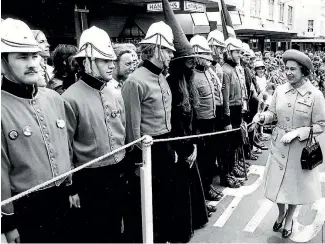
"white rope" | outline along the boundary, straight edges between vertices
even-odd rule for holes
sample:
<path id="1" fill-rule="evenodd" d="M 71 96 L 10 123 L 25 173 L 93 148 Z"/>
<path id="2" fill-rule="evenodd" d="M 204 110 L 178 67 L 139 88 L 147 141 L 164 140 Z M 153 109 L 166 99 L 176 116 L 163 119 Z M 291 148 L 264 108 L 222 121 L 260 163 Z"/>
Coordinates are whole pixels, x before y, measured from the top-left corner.
<path id="1" fill-rule="evenodd" d="M 145 136 L 142 137 L 111 152 L 101 156 L 93 160 L 89 161 L 89 162 L 62 174 L 43 183 L 29 189 L 16 195 L 1 202 L 1 206 L 3 206 L 14 201 L 19 199 L 52 183 L 68 176 L 76 172 L 80 171 L 80 170 L 96 163 L 107 157 L 108 157 L 120 151 L 124 150 L 124 149 L 133 145 L 141 141 L 147 137 Z"/>
<path id="2" fill-rule="evenodd" d="M 33 187 L 12 197 L 5 200 L 1 202 L 1 206 L 3 206 L 21 198 L 46 186 L 68 176 L 100 161 L 105 158 L 125 149 L 126 148 L 131 146 L 147 138 L 148 137 L 144 136 L 140 138 L 117 149 L 111 152 L 101 156 L 93 160 L 89 161 L 89 162 L 71 170 L 66 172 L 43 183 Z M 170 141 L 181 140 L 211 136 L 222 134 L 224 134 L 236 131 L 241 130 L 241 128 L 237 128 L 235 129 L 228 130 L 222 131 L 202 134 L 196 135 L 187 136 L 171 138 L 163 139 L 157 139 L 153 140 L 154 144 L 156 142 L 165 142 Z M 247 127 L 253 124 L 253 122 L 249 123 Z"/>
<path id="3" fill-rule="evenodd" d="M 241 127 L 238 128 L 229 130 L 226 130 L 217 132 L 209 133 L 194 135 L 179 137 L 170 138 L 162 139 L 154 139 L 153 142 L 165 142 L 170 141 L 181 140 L 197 138 L 209 136 L 219 135 L 220 134 L 224 134 L 236 131 L 241 130 Z M 254 123 L 253 121 L 246 126 L 248 127 Z"/>

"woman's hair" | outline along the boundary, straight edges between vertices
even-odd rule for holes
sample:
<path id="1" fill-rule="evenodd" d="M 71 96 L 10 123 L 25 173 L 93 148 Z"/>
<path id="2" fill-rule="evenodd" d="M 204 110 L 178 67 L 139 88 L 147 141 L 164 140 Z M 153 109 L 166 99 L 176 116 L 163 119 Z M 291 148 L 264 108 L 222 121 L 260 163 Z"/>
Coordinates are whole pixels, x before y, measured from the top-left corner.
<path id="1" fill-rule="evenodd" d="M 53 57 L 54 73 L 58 78 L 62 78 L 68 70 L 70 67 L 70 63 L 68 63 L 72 60 L 68 60 L 69 58 L 77 53 L 77 47 L 73 45 L 63 44 L 59 44 L 55 49 L 53 53 Z"/>
<path id="2" fill-rule="evenodd" d="M 113 47 L 115 53 L 117 57 L 116 62 L 119 62 L 121 56 L 126 53 L 132 53 L 130 52 L 134 49 L 130 47 L 130 46 L 125 43 L 116 43 L 118 44 L 114 44 Z"/>
<path id="3" fill-rule="evenodd" d="M 169 69 L 170 76 L 173 80 L 171 84 L 169 85 L 174 86 L 175 86 L 178 92 L 179 92 L 179 96 L 176 98 L 180 100 L 179 106 L 181 106 L 183 111 L 186 112 L 190 112 L 192 107 L 196 108 L 199 104 L 199 95 L 197 90 L 195 87 L 193 79 L 194 74 L 192 70 L 191 70 L 185 66 L 186 58 L 182 58 L 182 59 L 175 60 L 171 62 Z"/>
<path id="4" fill-rule="evenodd" d="M 304 65 L 300 65 L 302 74 L 306 77 L 310 75 L 310 70 L 305 66 Z"/>
<path id="5" fill-rule="evenodd" d="M 37 38 L 40 33 L 43 33 L 45 35 L 43 36 L 47 36 L 45 34 L 43 31 L 39 30 L 32 30 L 32 32 L 34 36 L 34 37 L 36 40 L 37 42 Z"/>
<path id="6" fill-rule="evenodd" d="M 155 53 L 156 45 L 154 44 L 141 44 L 140 46 L 141 58 L 144 62 L 144 60 L 148 60 L 152 58 L 153 57 Z"/>

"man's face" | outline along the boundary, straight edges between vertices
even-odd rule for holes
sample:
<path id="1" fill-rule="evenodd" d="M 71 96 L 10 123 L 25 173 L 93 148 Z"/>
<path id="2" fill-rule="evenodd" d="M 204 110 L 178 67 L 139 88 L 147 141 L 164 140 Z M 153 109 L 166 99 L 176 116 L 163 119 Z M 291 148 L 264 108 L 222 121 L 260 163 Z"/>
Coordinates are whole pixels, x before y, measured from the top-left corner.
<path id="1" fill-rule="evenodd" d="M 134 71 L 138 66 L 139 61 L 137 53 L 133 50 L 131 50 L 132 57 L 133 59 L 133 61 Z"/>
<path id="2" fill-rule="evenodd" d="M 267 52 L 264 54 L 264 58 L 270 59 L 269 58 L 271 57 L 269 52 Z"/>
<path id="3" fill-rule="evenodd" d="M 233 50 L 235 51 L 231 51 L 231 55 L 234 62 L 238 64 L 240 63 L 240 61 L 241 55 L 239 50 Z"/>
<path id="4" fill-rule="evenodd" d="M 169 67 L 170 62 L 173 57 L 174 57 L 173 52 L 172 50 L 164 47 L 159 48 L 161 49 L 161 56 L 164 67 Z M 158 48 L 156 48 L 156 49 L 158 53 Z"/>
<path id="5" fill-rule="evenodd" d="M 41 58 L 39 54 L 37 53 L 9 53 L 8 56 L 8 63 L 19 80 L 28 85 L 36 84 L 40 78 L 40 74 L 41 70 L 40 63 Z"/>
<path id="6" fill-rule="evenodd" d="M 123 77 L 125 79 L 133 72 L 135 68 L 134 67 L 133 58 L 131 53 L 124 53 L 120 58 L 116 66 L 117 72 L 117 76 Z"/>
<path id="7" fill-rule="evenodd" d="M 96 65 L 93 65 L 94 76 L 99 76 L 104 80 L 107 82 L 111 80 L 112 78 L 113 69 L 115 68 L 114 61 L 110 60 L 102 59 L 95 59 L 95 61 L 91 63 Z M 97 68 L 97 72 L 95 71 Z M 94 74 L 98 73 L 97 74 L 97 75 Z M 95 69 L 94 66 L 96 67 Z"/>
<path id="8" fill-rule="evenodd" d="M 250 61 L 250 54 L 243 52 L 241 56 L 241 59 L 242 61 L 245 65 L 249 63 Z"/>
<path id="9" fill-rule="evenodd" d="M 37 36 L 37 41 L 39 44 L 39 46 L 41 49 L 42 50 L 40 54 L 45 57 L 50 57 L 50 53 L 49 48 L 50 46 L 48 42 L 46 37 L 45 36 L 41 31 Z"/>

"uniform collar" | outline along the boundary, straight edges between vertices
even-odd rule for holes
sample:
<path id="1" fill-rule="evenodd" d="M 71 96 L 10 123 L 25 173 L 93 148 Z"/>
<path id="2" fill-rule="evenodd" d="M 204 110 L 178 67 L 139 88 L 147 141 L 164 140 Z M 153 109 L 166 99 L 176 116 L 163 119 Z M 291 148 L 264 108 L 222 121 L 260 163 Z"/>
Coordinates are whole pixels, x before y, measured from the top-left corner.
<path id="1" fill-rule="evenodd" d="M 82 76 L 82 81 L 83 81 L 88 85 L 93 88 L 97 90 L 102 90 L 103 88 L 106 84 L 106 82 L 100 80 L 86 73 L 83 73 Z"/>
<path id="2" fill-rule="evenodd" d="M 293 90 L 297 90 L 300 95 L 303 96 L 308 92 L 310 92 L 311 89 L 310 88 L 311 83 L 310 83 L 308 79 L 307 79 L 305 83 L 305 84 L 298 88 L 294 88 L 289 82 L 287 82 L 285 88 L 284 86 L 285 92 L 286 93 Z"/>
<path id="3" fill-rule="evenodd" d="M 5 77 L 3 77 L 2 83 L 1 90 L 5 91 L 15 96 L 26 99 L 31 99 L 37 95 L 38 89 L 36 85 L 19 84 L 11 81 Z"/>
<path id="4" fill-rule="evenodd" d="M 152 63 L 150 61 L 146 60 L 143 63 L 143 67 L 147 68 L 149 71 L 157 75 L 160 75 L 161 74 L 163 70 Z"/>

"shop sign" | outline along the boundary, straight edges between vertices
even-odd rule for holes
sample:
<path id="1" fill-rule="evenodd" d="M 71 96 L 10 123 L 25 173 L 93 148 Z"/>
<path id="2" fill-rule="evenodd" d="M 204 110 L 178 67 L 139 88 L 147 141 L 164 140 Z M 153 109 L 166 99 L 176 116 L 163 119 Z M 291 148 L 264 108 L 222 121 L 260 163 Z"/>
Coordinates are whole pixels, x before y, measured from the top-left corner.
<path id="1" fill-rule="evenodd" d="M 147 11 L 150 12 L 156 12 L 163 11 L 162 3 L 160 2 L 156 2 L 154 3 L 148 3 L 147 6 Z M 180 10 L 180 2 L 176 1 L 171 1 L 173 2 L 169 2 L 170 6 L 171 6 L 172 10 Z"/>
<path id="2" fill-rule="evenodd" d="M 206 12 L 206 6 L 204 4 L 190 1 L 185 1 L 184 5 L 184 9 L 185 11 L 198 12 Z"/>

